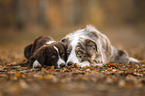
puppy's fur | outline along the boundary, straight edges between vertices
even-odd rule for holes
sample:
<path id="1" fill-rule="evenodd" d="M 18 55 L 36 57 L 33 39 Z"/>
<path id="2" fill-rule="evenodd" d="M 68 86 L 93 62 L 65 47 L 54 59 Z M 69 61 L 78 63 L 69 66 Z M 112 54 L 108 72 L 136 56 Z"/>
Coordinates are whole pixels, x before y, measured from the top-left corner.
<path id="1" fill-rule="evenodd" d="M 50 66 L 54 65 L 56 69 L 57 68 L 60 68 L 65 66 L 66 56 L 65 49 L 66 51 L 65 46 L 65 44 L 61 42 L 55 42 L 51 37 L 47 36 L 41 36 L 37 38 L 36 38 L 34 42 L 35 43 L 32 43 L 25 47 L 24 52 L 25 57 L 29 60 L 29 66 L 38 67 L 38 66 L 40 67 L 45 65 Z"/>
<path id="2" fill-rule="evenodd" d="M 100 65 L 112 62 L 117 63 L 126 63 L 128 64 L 130 60 L 129 59 L 128 55 L 125 51 L 119 50 L 112 46 L 109 40 L 106 35 L 105 35 L 101 33 L 92 26 L 91 25 L 87 25 L 86 28 L 78 30 L 73 33 L 71 33 L 64 37 L 61 41 L 62 42 L 64 42 L 67 46 L 67 64 L 68 66 L 74 63 L 78 64 L 80 67 L 89 66 L 93 66 Z M 132 59 L 133 63 L 135 60 Z"/>
<path id="3" fill-rule="evenodd" d="M 24 56 L 28 59 L 32 56 L 35 51 L 36 51 L 45 44 L 50 42 L 54 43 L 52 42 L 55 42 L 53 38 L 49 36 L 40 36 L 36 38 L 33 43 L 31 43 L 25 47 L 24 52 Z M 51 44 L 51 43 L 50 43 L 50 44 Z"/>

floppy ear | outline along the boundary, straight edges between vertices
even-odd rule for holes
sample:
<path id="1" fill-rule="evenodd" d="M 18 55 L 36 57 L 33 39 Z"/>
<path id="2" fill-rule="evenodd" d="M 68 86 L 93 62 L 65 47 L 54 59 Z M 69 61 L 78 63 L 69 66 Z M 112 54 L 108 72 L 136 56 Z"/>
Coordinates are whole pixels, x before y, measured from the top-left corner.
<path id="1" fill-rule="evenodd" d="M 31 44 L 27 45 L 24 49 L 24 56 L 28 59 L 29 59 L 31 55 L 31 51 L 33 44 L 32 42 Z"/>
<path id="2" fill-rule="evenodd" d="M 66 43 L 61 42 L 62 45 L 65 50 L 66 50 Z"/>
<path id="3" fill-rule="evenodd" d="M 64 50 L 63 49 L 64 53 L 65 57 L 64 55 L 65 63 L 67 60 L 67 54 L 66 49 L 67 51 L 66 45 L 67 47 L 66 43 L 61 43 L 62 46 Z"/>
<path id="4" fill-rule="evenodd" d="M 39 40 L 43 38 L 43 36 L 38 36 L 40 37 L 35 38 L 34 43 L 38 42 Z"/>
<path id="5" fill-rule="evenodd" d="M 59 41 L 65 43 L 63 44 L 68 44 L 69 42 L 69 38 L 67 37 L 64 38 Z"/>
<path id="6" fill-rule="evenodd" d="M 48 36 L 41 36 L 37 37 L 34 41 L 34 45 L 38 43 L 42 43 L 47 41 L 51 41 L 49 40 L 54 41 L 54 39 L 52 37 Z"/>
<path id="7" fill-rule="evenodd" d="M 89 53 L 92 54 L 93 54 L 95 49 L 96 52 L 100 52 L 99 51 L 98 47 L 95 41 L 91 39 L 87 39 L 85 40 L 86 44 L 86 47 Z"/>
<path id="8" fill-rule="evenodd" d="M 98 47 L 95 41 L 91 39 L 86 39 L 85 44 L 86 42 L 86 51 L 87 53 L 90 57 L 90 62 L 93 63 L 94 62 L 93 59 L 94 61 L 98 52 L 99 52 Z"/>
<path id="9" fill-rule="evenodd" d="M 33 54 L 37 61 L 42 65 L 44 65 L 47 57 L 46 52 L 46 48 L 43 46 L 39 49 Z"/>

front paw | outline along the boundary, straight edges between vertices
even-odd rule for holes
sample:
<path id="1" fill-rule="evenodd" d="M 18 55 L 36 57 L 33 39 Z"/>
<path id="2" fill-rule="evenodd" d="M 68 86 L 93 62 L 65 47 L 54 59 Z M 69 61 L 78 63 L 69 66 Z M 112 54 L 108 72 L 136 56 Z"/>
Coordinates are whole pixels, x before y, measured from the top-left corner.
<path id="1" fill-rule="evenodd" d="M 33 64 L 33 68 L 39 67 L 43 67 L 42 66 L 36 59 Z"/>

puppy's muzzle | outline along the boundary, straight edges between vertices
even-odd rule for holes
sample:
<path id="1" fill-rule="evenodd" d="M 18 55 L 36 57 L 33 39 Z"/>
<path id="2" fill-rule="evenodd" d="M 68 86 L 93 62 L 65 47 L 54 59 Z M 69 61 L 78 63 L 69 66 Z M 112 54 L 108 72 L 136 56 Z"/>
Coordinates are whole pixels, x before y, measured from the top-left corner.
<path id="1" fill-rule="evenodd" d="M 61 68 L 65 67 L 65 63 L 61 63 L 60 66 Z"/>
<path id="2" fill-rule="evenodd" d="M 70 66 L 74 63 L 72 62 L 68 62 L 67 65 Z"/>

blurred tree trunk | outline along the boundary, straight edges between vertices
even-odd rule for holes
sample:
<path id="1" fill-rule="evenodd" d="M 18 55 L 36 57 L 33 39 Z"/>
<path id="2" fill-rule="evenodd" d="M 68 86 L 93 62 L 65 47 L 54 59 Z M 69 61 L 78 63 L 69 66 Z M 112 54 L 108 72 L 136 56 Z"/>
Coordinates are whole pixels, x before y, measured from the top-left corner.
<path id="1" fill-rule="evenodd" d="M 48 0 L 33 0 L 29 1 L 23 0 L 15 0 L 16 10 L 16 24 L 18 29 L 22 29 L 22 28 L 26 26 L 24 25 L 34 25 L 32 24 L 37 25 L 38 23 L 39 27 L 41 24 L 41 27 L 48 27 L 48 23 L 47 21 L 49 20 L 46 20 L 46 14 L 45 9 L 46 11 L 46 6 L 48 6 Z"/>
<path id="2" fill-rule="evenodd" d="M 32 27 L 33 26 L 43 28 L 55 28 L 64 26 L 69 27 L 81 25 L 92 24 L 96 26 L 113 26 L 122 25 L 126 24 L 127 25 L 136 24 L 136 26 L 142 26 L 144 29 L 145 19 L 145 11 L 144 13 L 145 5 L 145 1 L 143 0 L 138 0 L 140 1 L 134 0 L 0 0 L 0 29 L 7 29 L 11 28 L 24 29 L 28 27 Z"/>
<path id="3" fill-rule="evenodd" d="M 73 11 L 74 11 L 72 15 L 72 21 L 73 25 L 77 25 L 85 22 L 83 22 L 84 10 L 82 9 L 85 9 L 85 6 L 84 6 L 86 2 L 86 0 L 82 1 L 83 0 L 73 0 L 73 4 L 72 2 L 73 7 Z"/>
<path id="4" fill-rule="evenodd" d="M 42 27 L 46 27 L 47 29 L 48 26 L 48 22 L 46 21 L 48 21 L 46 17 L 46 12 L 47 8 L 49 5 L 48 4 L 48 0 L 38 0 L 38 8 L 39 6 L 38 15 L 38 24 L 42 26 Z"/>
<path id="5" fill-rule="evenodd" d="M 135 22 L 139 24 L 142 24 L 143 23 L 144 25 L 145 21 L 145 9 L 144 11 L 145 7 L 145 0 L 138 0 L 140 1 L 134 0 L 135 10 Z"/>
<path id="6" fill-rule="evenodd" d="M 139 32 L 144 35 L 141 36 L 144 36 L 145 32 L 145 10 L 144 12 L 145 6 L 145 0 L 137 0 L 139 1 L 135 0 L 134 0 L 135 10 L 134 23 L 134 24 L 139 31 L 137 32 Z"/>
<path id="7" fill-rule="evenodd" d="M 0 30 L 6 29 L 14 26 L 15 18 L 15 4 L 14 0 L 0 0 Z"/>
<path id="8" fill-rule="evenodd" d="M 23 29 L 27 21 L 28 17 L 28 13 L 27 8 L 24 4 L 25 4 L 23 0 L 15 0 L 14 3 L 15 1 L 16 12 L 15 16 L 16 14 L 16 28 L 21 29 Z"/>

